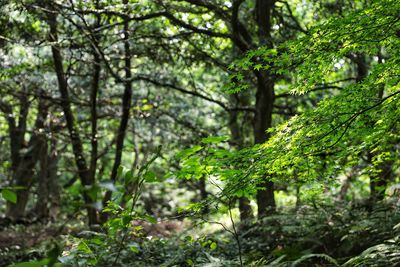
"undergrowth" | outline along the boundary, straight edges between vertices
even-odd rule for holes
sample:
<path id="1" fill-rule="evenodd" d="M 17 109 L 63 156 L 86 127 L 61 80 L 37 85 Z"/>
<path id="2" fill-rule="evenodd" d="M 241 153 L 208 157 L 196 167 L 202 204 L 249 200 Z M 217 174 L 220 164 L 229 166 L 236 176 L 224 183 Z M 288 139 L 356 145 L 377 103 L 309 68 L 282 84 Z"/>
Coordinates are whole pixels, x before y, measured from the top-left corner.
<path id="1" fill-rule="evenodd" d="M 238 230 L 244 266 L 395 266 L 400 265 L 400 208 L 394 201 L 388 201 L 371 208 L 367 206 L 363 208 L 338 204 L 331 205 L 303 206 L 298 210 L 282 211 L 259 222 L 240 225 Z M 200 231 L 195 226 L 195 221 L 174 233 L 163 234 L 163 230 L 153 233 L 143 223 L 137 223 L 128 229 L 128 235 L 123 243 L 120 242 L 124 231 L 117 231 L 112 233 L 85 231 L 64 237 L 60 244 L 62 249 L 58 258 L 59 264 L 63 266 L 240 266 L 237 243 L 232 235 L 224 230 L 205 233 L 206 229 Z M 154 227 L 159 227 L 166 222 L 158 222 Z M 169 221 L 170 225 L 180 223 L 177 221 Z M 39 253 L 36 249 L 35 259 Z M 45 251 L 41 255 L 47 255 Z"/>

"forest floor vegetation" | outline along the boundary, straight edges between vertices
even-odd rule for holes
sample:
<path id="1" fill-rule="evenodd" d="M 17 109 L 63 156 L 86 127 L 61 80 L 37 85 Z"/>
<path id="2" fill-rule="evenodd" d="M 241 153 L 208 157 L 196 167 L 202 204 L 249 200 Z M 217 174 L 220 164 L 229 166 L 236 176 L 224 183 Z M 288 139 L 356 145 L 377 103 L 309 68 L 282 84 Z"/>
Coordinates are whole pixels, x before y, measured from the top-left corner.
<path id="1" fill-rule="evenodd" d="M 395 266 L 400 263 L 400 207 L 395 199 L 390 199 L 372 207 L 366 203 L 352 204 L 340 203 L 305 205 L 295 210 L 281 210 L 274 215 L 266 217 L 262 221 L 239 226 L 239 238 L 244 266 Z M 51 224 L 14 225 L 4 228 L 0 234 L 0 266 L 6 266 L 14 262 L 38 260 L 49 257 L 49 252 L 56 246 L 60 254 L 57 259 L 65 266 L 110 266 L 116 262 L 117 266 L 240 266 L 238 247 L 233 235 L 222 228 L 216 231 L 207 224 L 205 228 L 198 225 L 196 221 L 189 223 L 178 221 L 162 221 L 155 224 L 134 222 L 129 230 L 128 238 L 121 242 L 121 231 L 113 236 L 104 232 L 94 232 L 75 221 L 63 226 Z M 117 262 L 115 257 L 119 254 Z"/>

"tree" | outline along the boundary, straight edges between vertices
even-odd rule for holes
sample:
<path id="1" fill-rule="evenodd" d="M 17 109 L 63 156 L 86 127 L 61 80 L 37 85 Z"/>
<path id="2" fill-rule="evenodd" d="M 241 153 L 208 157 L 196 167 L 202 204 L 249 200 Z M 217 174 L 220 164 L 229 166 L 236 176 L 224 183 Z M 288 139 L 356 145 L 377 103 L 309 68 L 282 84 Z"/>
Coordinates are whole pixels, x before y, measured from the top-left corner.
<path id="1" fill-rule="evenodd" d="M 245 4 L 244 1 L 233 1 L 227 7 L 225 2 L 217 4 L 212 1 L 178 1 L 186 3 L 179 6 L 172 4 L 163 3 L 166 9 L 166 17 L 179 28 L 186 29 L 198 34 L 217 39 L 224 38 L 230 41 L 232 46 L 243 55 L 256 47 L 265 46 L 271 49 L 274 47 L 274 42 L 279 43 L 272 27 L 278 17 L 284 23 L 295 24 L 295 31 L 304 31 L 298 23 L 290 8 L 290 4 L 286 3 L 286 10 L 279 10 L 275 9 L 275 1 L 257 1 Z M 249 110 L 254 114 L 252 126 L 254 143 L 259 144 L 265 142 L 269 137 L 267 130 L 272 127 L 272 117 L 274 110 L 275 94 L 274 85 L 279 76 L 271 74 L 268 70 L 257 68 L 251 70 L 247 76 L 249 79 L 255 81 L 249 86 L 256 88 L 253 94 L 253 107 Z M 257 199 L 260 218 L 275 210 L 274 189 L 274 184 L 268 177 L 266 180 L 260 184 L 260 188 Z M 198 13 L 196 12 L 206 12 L 214 20 L 201 20 L 196 23 L 191 23 L 186 20 L 182 14 Z M 253 21 L 257 26 L 257 32 L 251 31 L 244 21 Z M 249 207 L 243 198 L 240 207 L 241 207 L 244 214 L 248 213 Z M 180 15 L 176 15 L 172 14 L 171 10 L 182 10 Z M 226 29 L 221 30 L 220 24 L 221 22 L 225 24 Z M 238 81 L 243 80 L 243 76 L 234 76 Z M 256 11 L 253 17 L 250 14 L 252 7 Z M 231 122 L 236 115 L 231 113 Z M 285 32 L 286 28 L 277 32 Z M 236 132 L 234 128 L 230 132 Z M 217 65 L 221 65 L 219 60 Z M 226 67 L 230 63 L 225 63 Z M 237 138 L 233 135 L 233 139 Z"/>
<path id="2" fill-rule="evenodd" d="M 297 81 L 292 91 L 299 94 L 311 91 L 321 83 L 330 84 L 337 70 L 333 65 L 342 58 L 363 54 L 373 58 L 369 72 L 359 62 L 358 67 L 357 83 L 352 83 L 345 79 L 341 82 L 343 88 L 333 97 L 322 100 L 316 109 L 305 113 L 290 120 L 279 127 L 271 140 L 261 147 L 264 156 L 260 163 L 263 169 L 275 173 L 287 173 L 294 168 L 304 182 L 336 175 L 345 168 L 359 164 L 366 152 L 373 151 L 374 155 L 368 159 L 373 165 L 364 165 L 363 168 L 370 173 L 371 185 L 378 182 L 382 188 L 378 199 L 382 199 L 393 165 L 396 165 L 394 155 L 398 148 L 396 138 L 393 133 L 397 129 L 398 81 L 396 77 L 398 51 L 396 47 L 398 42 L 397 29 L 399 21 L 393 10 L 398 10 L 399 4 L 393 1 L 386 1 L 385 4 L 392 7 L 389 11 L 376 2 L 354 11 L 349 11 L 343 19 L 332 18 L 328 23 L 312 28 L 312 39 L 308 35 L 297 41 L 288 42 L 280 49 L 287 52 L 271 57 L 268 48 L 261 48 L 258 52 L 267 56 L 268 62 L 273 62 L 275 72 L 286 72 L 291 65 L 296 68 L 295 73 Z M 344 159 L 350 159 L 343 168 L 336 168 Z M 380 53 L 385 53 L 385 61 L 379 58 Z M 322 165 L 324 176 L 318 175 Z M 373 189 L 370 194 L 377 194 Z"/>

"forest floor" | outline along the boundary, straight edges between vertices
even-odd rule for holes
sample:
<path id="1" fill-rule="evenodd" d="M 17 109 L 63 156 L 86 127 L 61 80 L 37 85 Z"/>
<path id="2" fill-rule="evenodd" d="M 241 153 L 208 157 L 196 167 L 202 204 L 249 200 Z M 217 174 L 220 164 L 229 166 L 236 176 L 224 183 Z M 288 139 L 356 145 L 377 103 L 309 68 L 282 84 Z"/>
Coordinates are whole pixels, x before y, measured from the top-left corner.
<path id="1" fill-rule="evenodd" d="M 26 222 L 0 228 L 0 266 L 6 266 L 6 265 L 16 261 L 25 261 L 39 258 L 43 256 L 43 252 L 50 243 L 57 240 L 62 240 L 61 236 L 67 234 L 66 231 L 55 224 L 47 224 L 37 223 L 29 224 Z"/>
<path id="2" fill-rule="evenodd" d="M 376 266 L 396 266 L 400 261 L 400 235 L 400 208 L 396 203 L 387 201 L 373 208 L 356 206 L 326 205 L 303 207 L 299 210 L 281 211 L 275 215 L 241 229 L 238 235 L 241 247 L 240 253 L 246 266 L 276 266 L 277 260 L 283 264 L 304 261 L 300 266 L 356 266 L 352 264 L 361 263 L 368 267 L 372 258 Z M 67 256 L 68 266 L 108 266 L 118 250 L 122 247 L 121 260 L 122 266 L 193 266 L 202 266 L 207 263 L 211 263 L 215 266 L 237 266 L 239 261 L 239 252 L 235 237 L 229 231 L 212 228 L 194 229 L 195 223 L 176 221 L 163 221 L 156 224 L 133 222 L 132 229 L 140 229 L 140 235 L 129 235 L 124 244 L 118 244 L 117 239 L 109 239 L 108 235 L 101 233 L 103 245 L 98 243 L 99 239 L 95 232 L 90 230 L 77 220 L 67 224 L 61 225 L 53 223 L 46 224 L 36 223 L 28 225 L 19 224 L 3 227 L 0 233 L 0 266 L 23 261 L 38 260 L 44 257 L 54 244 L 61 244 L 60 256 Z M 98 261 L 94 265 L 87 260 L 97 254 Z M 86 247 L 82 250 L 79 246 L 83 241 Z M 130 244 L 135 244 L 135 251 L 131 249 Z M 345 263 L 350 261 L 350 265 Z"/>

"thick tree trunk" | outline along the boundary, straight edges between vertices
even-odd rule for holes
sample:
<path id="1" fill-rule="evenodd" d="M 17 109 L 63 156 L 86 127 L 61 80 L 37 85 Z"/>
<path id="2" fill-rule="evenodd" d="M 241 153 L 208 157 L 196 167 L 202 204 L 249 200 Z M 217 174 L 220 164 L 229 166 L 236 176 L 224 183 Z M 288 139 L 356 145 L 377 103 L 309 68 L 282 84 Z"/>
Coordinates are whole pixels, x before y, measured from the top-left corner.
<path id="1" fill-rule="evenodd" d="M 32 182 L 32 178 L 34 174 L 33 168 L 36 162 L 37 161 L 30 157 L 24 157 L 24 160 L 20 163 L 18 168 L 16 172 L 13 176 L 14 186 L 19 187 L 24 189 L 16 190 L 17 200 L 16 204 L 8 202 L 7 205 L 7 217 L 14 221 L 23 218 L 25 215 L 25 211 L 27 203 L 29 199 L 29 195 Z"/>
<path id="2" fill-rule="evenodd" d="M 48 150 L 48 146 L 45 139 L 41 140 L 42 144 L 41 149 L 39 156 L 40 167 L 40 171 L 38 175 L 38 199 L 35 210 L 36 210 L 36 217 L 43 220 L 48 218 L 49 208 L 48 210 L 49 204 L 49 190 L 48 185 L 49 181 Z"/>
<path id="3" fill-rule="evenodd" d="M 18 125 L 15 124 L 15 120 L 14 122 L 9 121 L 10 131 L 10 138 L 12 166 L 12 171 L 16 171 L 20 162 L 21 157 L 20 153 L 22 148 L 25 141 L 25 135 L 27 127 L 27 118 L 30 106 L 27 95 L 23 94 L 19 97 L 20 105 L 20 109 L 18 119 Z M 14 118 L 9 118 L 9 120 L 14 120 Z M 10 125 L 10 123 L 14 123 L 14 126 Z M 10 114 L 12 113 L 10 110 Z"/>
<path id="4" fill-rule="evenodd" d="M 256 144 L 260 144 L 266 142 L 270 136 L 266 132 L 272 125 L 272 112 L 274 100 L 274 83 L 272 79 L 268 78 L 266 73 L 259 73 L 258 78 L 258 84 L 256 98 L 256 112 L 254 120 L 254 139 Z M 274 195 L 274 183 L 268 180 L 267 176 L 264 181 L 259 185 L 262 189 L 257 192 L 257 196 L 258 216 L 260 218 L 275 212 L 276 206 Z"/>
<path id="5" fill-rule="evenodd" d="M 254 129 L 254 140 L 256 144 L 263 143 L 268 140 L 269 136 L 266 132 L 272 125 L 272 115 L 274 100 L 274 80 L 271 74 L 265 71 L 256 72 L 257 82 L 256 102 L 255 106 Z M 272 49 L 271 26 L 271 20 L 272 12 L 274 8 L 275 0 L 256 0 L 256 19 L 258 27 L 258 35 L 260 44 Z M 266 177 L 263 182 L 259 185 L 262 189 L 257 192 L 258 217 L 260 218 L 269 214 L 275 212 L 276 206 L 274 195 L 274 183 Z"/>
<path id="6" fill-rule="evenodd" d="M 38 114 L 35 123 L 35 129 L 29 142 L 26 153 L 18 158 L 18 164 L 13 174 L 13 186 L 24 188 L 22 189 L 16 190 L 17 200 L 15 204 L 8 202 L 7 209 L 7 217 L 13 220 L 17 220 L 25 216 L 25 211 L 27 203 L 29 199 L 30 187 L 31 189 L 34 173 L 34 168 L 37 162 L 44 143 L 43 141 L 45 138 L 43 131 L 44 125 L 47 115 L 47 108 L 43 101 L 39 99 Z M 11 137 L 11 142 L 15 142 L 14 137 Z"/>
<path id="7" fill-rule="evenodd" d="M 39 157 L 40 167 L 40 171 L 38 175 L 38 191 L 37 189 L 38 198 L 35 209 L 35 216 L 40 219 L 46 221 L 50 219 L 55 222 L 59 212 L 60 200 L 59 186 L 58 183 L 57 178 L 58 158 L 56 145 L 57 145 L 56 139 L 50 140 L 50 147 L 47 139 L 43 138 L 42 143 L 41 149 Z M 50 129 L 52 132 L 52 128 L 50 125 Z"/>

